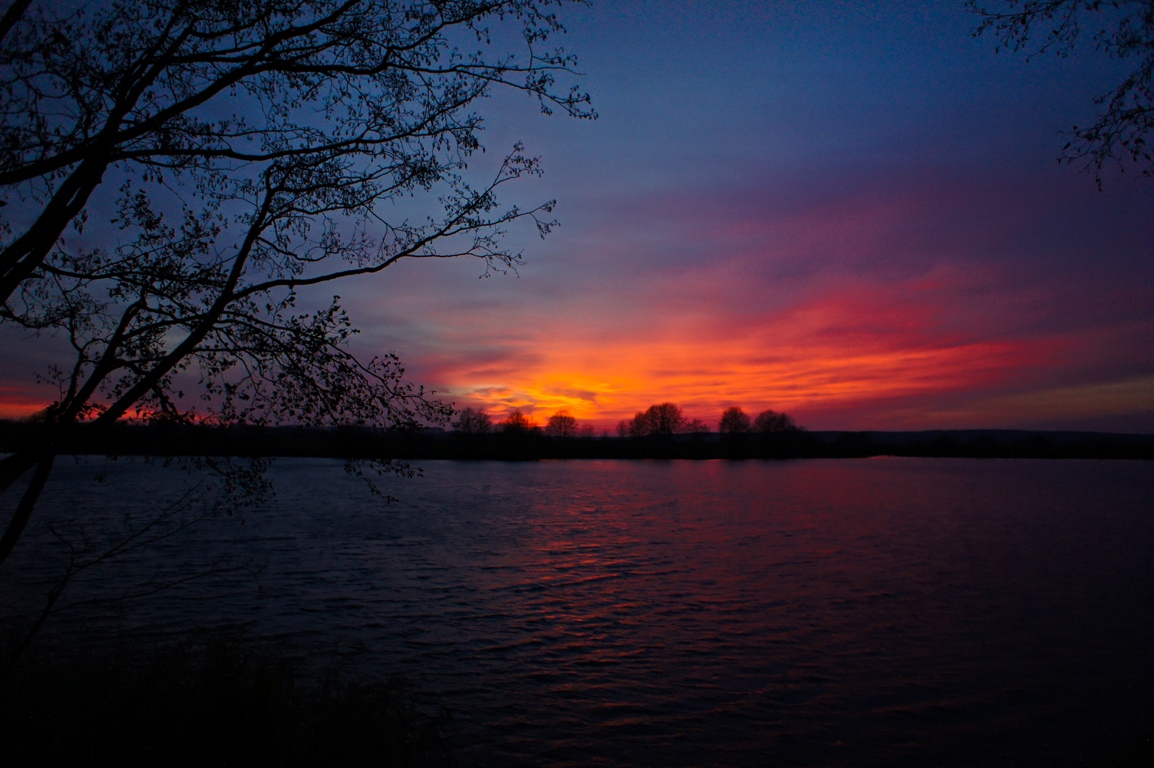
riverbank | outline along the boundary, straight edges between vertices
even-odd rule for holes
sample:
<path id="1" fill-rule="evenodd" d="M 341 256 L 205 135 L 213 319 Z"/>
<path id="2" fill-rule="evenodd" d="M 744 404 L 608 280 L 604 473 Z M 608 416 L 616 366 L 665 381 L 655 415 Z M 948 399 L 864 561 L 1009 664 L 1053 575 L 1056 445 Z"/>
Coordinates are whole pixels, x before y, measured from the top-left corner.
<path id="1" fill-rule="evenodd" d="M 104 651 L 85 647 L 38 653 L 21 660 L 0 684 L 0 737 L 7 765 L 83 765 L 108 757 L 118 766 L 276 765 L 281 766 L 445 766 L 453 764 L 441 720 L 420 710 L 411 691 L 401 681 L 346 681 L 334 670 L 317 679 L 304 674 L 287 656 L 247 641 L 225 640 L 148 649 Z"/>
<path id="2" fill-rule="evenodd" d="M 536 430 L 469 435 L 437 429 L 399 432 L 365 427 L 318 428 L 296 427 L 213 427 L 194 425 L 155 425 L 121 424 L 99 430 L 82 425 L 49 437 L 43 424 L 0 420 L 0 452 L 11 452 L 51 439 L 57 454 L 96 455 L 323 457 L 328 458 L 420 460 L 657 459 L 740 459 L 861 458 L 874 456 L 1154 460 L 1154 435 L 1063 431 L 998 430 L 936 430 L 912 432 L 794 430 L 763 434 L 735 434 L 701 433 L 639 438 L 597 437 L 553 438 Z"/>

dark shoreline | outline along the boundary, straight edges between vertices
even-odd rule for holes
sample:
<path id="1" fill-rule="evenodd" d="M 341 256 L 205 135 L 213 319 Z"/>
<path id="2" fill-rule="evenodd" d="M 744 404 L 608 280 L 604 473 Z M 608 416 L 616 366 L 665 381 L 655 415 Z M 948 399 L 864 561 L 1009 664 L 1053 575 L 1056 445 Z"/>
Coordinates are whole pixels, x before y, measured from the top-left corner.
<path id="1" fill-rule="evenodd" d="M 82 425 L 55 439 L 54 452 L 61 454 L 94 455 L 318 457 L 348 459 L 423 460 L 674 459 L 764 459 L 910 457 L 1154 460 L 1154 435 L 1066 431 L 998 430 L 934 430 L 910 432 L 860 431 L 793 431 L 763 434 L 723 435 L 712 433 L 639 438 L 594 437 L 554 438 L 535 431 L 470 435 L 434 429 L 401 432 L 364 427 L 315 428 L 287 426 L 271 427 L 227 427 L 124 424 L 98 431 Z M 45 426 L 32 422 L 0 421 L 0 452 L 12 452 L 47 440 Z"/>
<path id="2" fill-rule="evenodd" d="M 447 729 L 449 718 L 439 706 L 430 706 L 404 678 L 352 679 L 335 666 L 310 676 L 283 650 L 241 637 L 220 636 L 196 640 L 183 639 L 166 646 L 130 641 L 115 649 L 93 648 L 83 641 L 67 647 L 54 646 L 23 660 L 0 680 L 0 738 L 12 765 L 81 765 L 106 756 L 122 766 L 276 765 L 281 766 L 450 766 L 455 764 Z"/>

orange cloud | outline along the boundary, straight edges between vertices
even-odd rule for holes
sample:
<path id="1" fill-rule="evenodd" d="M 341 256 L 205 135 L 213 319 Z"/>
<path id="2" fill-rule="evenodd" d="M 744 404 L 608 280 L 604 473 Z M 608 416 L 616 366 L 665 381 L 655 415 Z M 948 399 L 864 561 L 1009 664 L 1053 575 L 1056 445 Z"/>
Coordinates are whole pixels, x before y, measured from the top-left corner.
<path id="1" fill-rule="evenodd" d="M 636 329 L 636 336 L 574 327 L 564 322 L 538 326 L 537 334 L 520 342 L 535 353 L 530 363 L 505 372 L 499 385 L 476 375 L 477 371 L 446 366 L 436 372 L 461 401 L 502 414 L 513 408 L 543 416 L 561 408 L 606 427 L 654 402 L 673 400 L 691 415 L 711 423 L 727 405 L 738 404 L 751 411 L 769 408 L 800 412 L 844 408 L 873 401 L 971 389 L 1004 381 L 1024 366 L 1040 364 L 1061 345 L 1036 340 L 971 337 L 949 328 L 953 306 L 942 301 L 953 291 L 949 274 L 934 274 L 924 279 L 893 287 L 864 284 L 843 288 L 787 309 L 740 317 L 721 312 L 679 312 L 665 305 L 661 319 L 646 327 L 634 317 L 625 320 Z"/>
<path id="2" fill-rule="evenodd" d="M 43 410 L 49 403 L 45 401 L 28 400 L 17 397 L 11 397 L 7 391 L 0 391 L 0 419 L 23 419 Z"/>

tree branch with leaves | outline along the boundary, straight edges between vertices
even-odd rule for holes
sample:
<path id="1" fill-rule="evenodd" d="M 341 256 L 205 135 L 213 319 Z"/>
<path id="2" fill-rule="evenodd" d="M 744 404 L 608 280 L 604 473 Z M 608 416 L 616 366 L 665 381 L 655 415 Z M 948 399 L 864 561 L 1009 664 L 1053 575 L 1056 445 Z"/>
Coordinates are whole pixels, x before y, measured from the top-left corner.
<path id="1" fill-rule="evenodd" d="M 527 208 L 504 205 L 498 193 L 509 183 L 541 174 L 539 163 L 517 144 L 487 180 L 468 165 L 483 150 L 478 102 L 499 89 L 527 92 L 543 112 L 596 117 L 576 82 L 575 59 L 553 42 L 564 30 L 557 13 L 568 0 L 112 0 L 73 7 L 35 1 L 10 3 L 0 23 L 0 323 L 67 338 L 73 355 L 52 373 L 60 395 L 44 414 L 44 439 L 0 461 L 0 490 L 32 470 L 32 479 L 0 542 L 0 563 L 17 540 L 56 454 L 67 451 L 69 432 L 81 423 L 97 429 L 126 418 L 217 423 L 370 424 L 398 429 L 446 421 L 451 409 L 405 378 L 399 359 L 388 353 L 363 361 L 350 346 L 357 329 L 337 298 L 314 307 L 316 286 L 378 274 L 404 259 L 473 257 L 487 274 L 517 266 L 522 256 L 502 244 L 508 227 L 525 220 L 544 236 L 552 226 L 552 200 Z"/>
<path id="2" fill-rule="evenodd" d="M 1090 36 L 1098 50 L 1107 56 L 1133 63 L 1130 71 L 1114 89 L 1097 97 L 1095 101 L 1098 111 L 1096 121 L 1088 127 L 1073 126 L 1061 153 L 1064 162 L 1084 162 L 1097 173 L 1100 187 L 1102 168 L 1111 163 L 1133 163 L 1147 176 L 1154 175 L 1154 158 L 1150 142 L 1154 129 L 1154 3 L 1149 0 L 1003 0 L 995 5 L 967 0 L 967 8 L 982 17 L 974 36 L 990 33 L 997 37 L 999 50 L 1029 51 L 1031 56 L 1051 51 L 1063 56 L 1068 55 L 1081 37 Z"/>

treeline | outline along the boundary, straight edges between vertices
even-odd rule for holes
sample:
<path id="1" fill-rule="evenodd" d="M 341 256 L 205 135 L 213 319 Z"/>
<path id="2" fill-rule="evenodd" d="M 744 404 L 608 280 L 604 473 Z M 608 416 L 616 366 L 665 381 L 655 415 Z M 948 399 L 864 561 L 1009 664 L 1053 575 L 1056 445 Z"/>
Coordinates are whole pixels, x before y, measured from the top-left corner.
<path id="1" fill-rule="evenodd" d="M 879 456 L 992 458 L 1033 458 L 1154 459 L 1154 435 L 1008 430 L 972 430 L 905 432 L 863 432 L 788 430 L 754 432 L 756 419 L 750 419 L 751 431 L 719 432 L 684 432 L 621 438 L 577 427 L 576 434 L 550 432 L 528 420 L 509 419 L 477 432 L 433 430 L 394 431 L 365 427 L 316 428 L 293 426 L 266 427 L 244 426 L 219 427 L 189 424 L 122 424 L 98 431 L 78 424 L 66 436 L 55 432 L 56 448 L 61 455 L 326 457 L 347 459 L 452 460 L 617 459 L 741 459 L 848 458 Z M 0 453 L 9 453 L 45 439 L 44 425 L 29 421 L 0 421 Z"/>
<path id="2" fill-rule="evenodd" d="M 511 460 L 602 458 L 609 459 L 672 458 L 699 459 L 754 457 L 781 458 L 814 455 L 807 445 L 809 433 L 799 430 L 743 436 L 740 442 L 724 440 L 717 433 L 685 432 L 618 438 L 566 419 L 540 426 L 518 412 L 499 423 L 462 412 L 466 424 L 451 431 L 433 429 L 400 431 L 354 426 L 327 428 L 295 426 L 218 426 L 165 423 L 143 424 L 125 423 L 94 430 L 90 425 L 75 425 L 65 433 L 57 431 L 52 436 L 58 454 L 126 456 L 263 456 L 417 460 L 422 459 Z M 35 444 L 48 438 L 43 424 L 31 421 L 0 422 L 0 454 Z"/>
<path id="3" fill-rule="evenodd" d="M 551 415 L 542 426 L 516 409 L 504 420 L 496 423 L 484 409 L 469 408 L 462 409 L 453 423 L 454 431 L 463 435 L 512 434 L 525 434 L 539 432 L 545 436 L 556 438 L 592 438 L 597 436 L 597 430 L 589 423 L 582 424 L 566 410 L 562 409 Z M 637 412 L 633 418 L 619 421 L 614 432 L 618 438 L 634 438 L 669 437 L 682 434 L 703 435 L 712 432 L 710 425 L 700 419 L 687 417 L 679 406 L 671 402 L 663 402 Z M 765 410 L 752 419 L 742 408 L 734 406 L 723 410 L 716 431 L 722 435 L 735 436 L 752 433 L 763 434 L 801 431 L 791 416 L 771 410 Z M 602 432 L 601 437 L 609 437 L 609 432 Z"/>
<path id="4" fill-rule="evenodd" d="M 457 417 L 452 423 L 455 432 L 464 435 L 473 436 L 488 435 L 498 433 L 509 435 L 523 435 L 539 433 L 549 437 L 566 439 L 579 437 L 592 438 L 597 436 L 595 428 L 589 423 L 581 424 L 569 411 L 562 409 L 550 416 L 543 427 L 519 410 L 512 411 L 506 419 L 500 422 L 494 423 L 491 416 L 482 409 L 468 407 L 458 412 Z"/>
<path id="5" fill-rule="evenodd" d="M 647 410 L 636 413 L 632 419 L 618 422 L 616 430 L 619 437 L 640 438 L 644 437 L 670 435 L 681 433 L 702 434 L 710 432 L 709 425 L 698 419 L 688 419 L 677 404 L 666 402 L 650 406 Z M 723 410 L 718 425 L 718 433 L 732 437 L 750 433 L 763 434 L 793 432 L 802 430 L 789 415 L 766 409 L 752 419 L 741 407 L 734 406 Z"/>
<path id="6" fill-rule="evenodd" d="M 469 407 L 460 411 L 453 422 L 452 443 L 438 449 L 443 453 L 447 450 L 452 458 L 530 459 L 541 458 L 781 458 L 816 455 L 815 448 L 790 416 L 769 409 L 752 418 L 739 407 L 729 407 L 722 412 L 715 431 L 700 419 L 688 417 L 676 403 L 662 402 L 636 413 L 633 418 L 619 421 L 613 436 L 605 429 L 599 434 L 591 424 L 579 422 L 569 411 L 563 409 L 552 414 L 542 426 L 519 410 L 512 411 L 504 420 L 497 422 L 483 409 Z"/>

